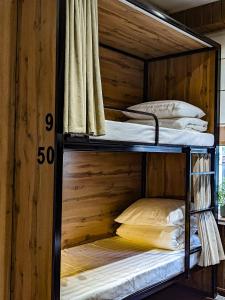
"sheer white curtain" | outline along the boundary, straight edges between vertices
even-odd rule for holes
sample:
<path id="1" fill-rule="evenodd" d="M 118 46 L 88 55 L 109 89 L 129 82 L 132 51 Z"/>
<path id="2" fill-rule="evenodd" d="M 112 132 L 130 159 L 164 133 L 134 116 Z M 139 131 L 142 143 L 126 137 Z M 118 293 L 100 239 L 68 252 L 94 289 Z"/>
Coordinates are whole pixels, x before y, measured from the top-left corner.
<path id="1" fill-rule="evenodd" d="M 65 63 L 65 84 L 64 107 L 64 132 L 69 133 L 75 133 L 93 135 L 103 135 L 105 132 L 105 121 L 100 71 L 99 58 L 98 20 L 98 7 L 97 0 L 66 0 L 67 11 L 66 14 L 66 40 Z"/>
<path id="2" fill-rule="evenodd" d="M 211 211 L 199 214 L 198 227 L 199 236 L 202 244 L 202 249 L 200 258 L 199 263 L 200 266 L 208 266 L 216 264 L 225 259 L 224 252 L 221 240 L 216 222 L 214 217 Z M 210 176 L 204 175 L 193 175 L 194 202 L 195 208 L 198 210 L 208 208 L 211 206 L 211 191 Z M 193 169 L 194 172 L 205 172 L 210 170 L 210 156 L 206 155 L 199 155 Z"/>

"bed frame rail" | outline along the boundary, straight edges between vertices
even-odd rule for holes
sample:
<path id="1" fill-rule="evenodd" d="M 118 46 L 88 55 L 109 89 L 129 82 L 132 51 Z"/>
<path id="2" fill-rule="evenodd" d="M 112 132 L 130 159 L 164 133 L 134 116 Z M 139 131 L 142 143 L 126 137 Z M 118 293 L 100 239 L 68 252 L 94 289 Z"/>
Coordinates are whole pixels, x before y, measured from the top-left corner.
<path id="1" fill-rule="evenodd" d="M 158 146 L 159 144 L 159 123 L 158 118 L 155 114 L 146 112 L 139 111 L 131 109 L 121 109 L 105 106 L 104 108 L 120 112 L 134 113 L 138 115 L 148 116 L 153 118 L 155 122 L 155 136 L 154 143 L 145 143 L 154 146 Z M 74 142 L 78 141 L 77 142 L 84 140 L 87 142 L 85 143 L 95 143 L 94 141 L 90 141 L 90 139 L 88 135 L 80 136 L 73 134 L 66 134 L 65 137 L 70 139 L 72 138 L 74 141 Z M 140 142 L 139 144 L 141 144 Z"/>

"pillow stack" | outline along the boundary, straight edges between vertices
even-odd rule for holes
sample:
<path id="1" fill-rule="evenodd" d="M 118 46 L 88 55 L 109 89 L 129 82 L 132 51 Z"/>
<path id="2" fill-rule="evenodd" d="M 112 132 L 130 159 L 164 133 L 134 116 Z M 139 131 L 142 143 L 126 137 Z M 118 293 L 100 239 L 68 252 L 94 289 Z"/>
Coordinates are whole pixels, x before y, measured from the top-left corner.
<path id="1" fill-rule="evenodd" d="M 184 248 L 185 238 L 185 205 L 184 201 L 180 200 L 156 198 L 142 198 L 137 201 L 126 209 L 123 213 L 116 218 L 115 221 L 122 224 L 117 230 L 117 235 L 131 241 L 144 246 L 173 250 L 179 250 Z M 200 244 L 198 237 L 196 234 L 197 230 L 197 220 L 194 216 L 191 220 L 191 246 L 199 246 Z"/>
<path id="2" fill-rule="evenodd" d="M 206 115 L 201 109 L 195 106 L 183 101 L 173 100 L 162 100 L 160 101 L 153 101 L 142 103 L 129 107 L 129 109 L 142 112 L 153 113 L 158 117 L 159 121 L 159 126 L 162 127 L 185 130 L 183 129 L 193 130 L 201 132 L 207 131 L 208 122 L 200 119 Z M 155 122 L 151 116 L 143 115 L 135 114 L 137 113 L 123 112 L 129 119 L 127 122 L 142 124 L 151 126 L 155 126 Z"/>

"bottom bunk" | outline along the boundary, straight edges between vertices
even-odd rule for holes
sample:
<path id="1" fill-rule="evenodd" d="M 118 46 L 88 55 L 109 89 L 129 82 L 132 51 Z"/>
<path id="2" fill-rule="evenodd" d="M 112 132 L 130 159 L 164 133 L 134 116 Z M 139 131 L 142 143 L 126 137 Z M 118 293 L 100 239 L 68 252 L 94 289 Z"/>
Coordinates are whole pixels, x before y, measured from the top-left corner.
<path id="1" fill-rule="evenodd" d="M 61 300 L 82 299 L 110 299 L 119 300 L 146 288 L 168 280 L 184 272 L 184 250 L 174 251 L 159 249 L 147 248 L 136 244 L 118 236 L 109 238 L 62 250 L 61 263 Z M 198 262 L 199 253 L 193 253 L 190 258 L 190 267 L 195 266 Z M 200 246 L 197 241 L 192 247 Z"/>
<path id="2" fill-rule="evenodd" d="M 224 257 L 219 237 L 214 235 L 217 230 L 215 221 L 212 214 L 215 205 L 214 196 L 214 163 L 215 159 L 213 149 L 206 149 L 209 153 L 192 158 L 197 155 L 189 151 L 180 154 L 154 153 L 147 154 L 141 153 L 111 152 L 93 152 L 65 151 L 63 165 L 62 237 L 61 242 L 61 300 L 113 299 L 141 299 L 159 288 L 165 287 L 168 281 L 175 280 L 181 274 L 189 275 L 189 268 L 196 265 L 209 266 L 216 264 Z M 209 268 L 213 296 L 216 294 L 216 283 L 214 274 Z M 199 239 L 191 240 L 197 233 L 201 239 L 202 250 L 199 254 Z M 203 204 L 196 202 L 199 198 L 205 200 Z M 203 233 L 209 232 L 212 239 Z M 211 220 L 208 226 L 204 220 Z"/>

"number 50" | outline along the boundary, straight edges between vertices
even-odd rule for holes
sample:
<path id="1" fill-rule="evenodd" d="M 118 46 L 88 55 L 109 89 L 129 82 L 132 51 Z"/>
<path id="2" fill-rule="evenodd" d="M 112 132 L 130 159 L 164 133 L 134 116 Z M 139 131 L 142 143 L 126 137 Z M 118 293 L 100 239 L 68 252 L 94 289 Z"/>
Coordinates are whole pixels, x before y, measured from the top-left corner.
<path id="1" fill-rule="evenodd" d="M 52 146 L 49 146 L 46 150 L 45 147 L 39 147 L 38 150 L 38 158 L 37 160 L 39 164 L 43 164 L 45 161 L 46 159 L 48 164 L 53 164 L 54 160 L 54 150 Z"/>

